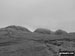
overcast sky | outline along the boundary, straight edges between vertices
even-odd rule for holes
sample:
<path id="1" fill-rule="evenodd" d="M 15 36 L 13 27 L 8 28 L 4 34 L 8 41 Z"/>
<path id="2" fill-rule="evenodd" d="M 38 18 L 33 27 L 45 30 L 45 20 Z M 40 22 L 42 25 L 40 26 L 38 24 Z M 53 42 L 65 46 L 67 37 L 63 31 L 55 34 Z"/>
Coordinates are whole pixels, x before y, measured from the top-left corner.
<path id="1" fill-rule="evenodd" d="M 67 31 L 68 32 L 75 32 L 75 3 L 74 5 L 75 1 L 73 0 L 0 0 L 0 27 L 4 27 L 10 25 L 18 25 L 26 27 L 30 29 L 31 30 L 33 30 L 40 27 L 45 28 L 49 28 L 47 29 L 53 30 L 62 29 Z"/>

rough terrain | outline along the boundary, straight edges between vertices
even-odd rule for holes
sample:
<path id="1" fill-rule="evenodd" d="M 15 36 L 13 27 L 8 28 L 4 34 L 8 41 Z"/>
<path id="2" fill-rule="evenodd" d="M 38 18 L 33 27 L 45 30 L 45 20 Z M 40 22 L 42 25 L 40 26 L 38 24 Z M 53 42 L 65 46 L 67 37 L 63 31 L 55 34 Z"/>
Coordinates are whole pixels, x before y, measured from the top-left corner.
<path id="1" fill-rule="evenodd" d="M 33 32 L 32 32 L 25 28 L 20 26 L 7 26 L 9 27 L 1 28 L 0 31 L 0 56 L 58 56 L 59 50 L 61 49 L 62 50 L 66 50 L 75 51 L 75 35 L 74 37 L 75 33 L 68 33 L 64 31 L 60 31 L 52 32 L 47 30 L 47 31 L 44 29 L 43 28 L 44 31 L 41 31 L 43 32 L 37 30 L 36 32 L 36 30 Z M 48 33 L 45 33 L 45 30 L 46 32 Z"/>

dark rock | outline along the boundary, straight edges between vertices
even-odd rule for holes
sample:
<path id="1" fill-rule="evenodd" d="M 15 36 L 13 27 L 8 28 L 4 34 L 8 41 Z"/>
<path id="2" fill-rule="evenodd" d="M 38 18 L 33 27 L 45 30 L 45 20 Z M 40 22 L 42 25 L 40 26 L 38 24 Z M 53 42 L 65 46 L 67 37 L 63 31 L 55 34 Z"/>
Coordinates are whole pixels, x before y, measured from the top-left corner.
<path id="1" fill-rule="evenodd" d="M 11 29 L 19 31 L 30 32 L 27 28 L 20 26 L 11 25 L 7 27 L 4 29 L 9 29 L 7 30 Z"/>
<path id="2" fill-rule="evenodd" d="M 39 28 L 34 31 L 34 32 L 42 34 L 51 34 L 53 32 L 47 29 L 41 28 Z"/>
<path id="3" fill-rule="evenodd" d="M 40 29 L 42 28 L 37 29 L 33 32 L 31 32 L 27 29 L 23 27 L 19 26 L 7 26 L 9 27 L 1 28 L 0 31 L 0 56 L 53 56 L 53 53 L 55 55 L 59 52 L 55 49 L 59 49 L 55 47 L 64 47 L 62 45 L 66 44 L 65 43 L 64 41 L 70 42 L 75 39 L 71 39 L 71 37 L 75 38 L 73 36 L 75 35 L 70 36 L 70 40 L 69 37 L 68 39 L 69 35 L 67 36 L 68 33 L 64 31 L 60 30 L 56 31 L 53 35 L 52 31 L 51 31 L 47 29 Z M 75 44 L 71 45 L 74 47 L 75 47 Z M 66 34 L 65 36 L 64 38 L 64 34 Z M 59 36 L 60 35 L 62 36 Z"/>
<path id="4" fill-rule="evenodd" d="M 57 31 L 53 34 L 58 35 L 64 35 L 69 34 L 65 31 L 60 29 L 59 30 L 55 30 Z"/>

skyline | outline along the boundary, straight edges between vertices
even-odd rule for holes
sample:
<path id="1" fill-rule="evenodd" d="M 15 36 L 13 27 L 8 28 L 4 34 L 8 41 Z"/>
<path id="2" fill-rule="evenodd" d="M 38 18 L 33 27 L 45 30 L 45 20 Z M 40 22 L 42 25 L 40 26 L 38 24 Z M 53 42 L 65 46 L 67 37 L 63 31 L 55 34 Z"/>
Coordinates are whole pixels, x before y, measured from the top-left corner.
<path id="1" fill-rule="evenodd" d="M 60 29 L 64 30 L 68 32 L 75 32 L 75 3 L 74 5 L 75 1 L 73 0 L 1 0 L 0 3 L 0 9 L 1 7 L 0 12 L 0 28 L 11 25 L 17 25 L 26 27 L 31 30 L 33 31 L 37 28 L 46 28 L 54 31 L 58 29 Z"/>

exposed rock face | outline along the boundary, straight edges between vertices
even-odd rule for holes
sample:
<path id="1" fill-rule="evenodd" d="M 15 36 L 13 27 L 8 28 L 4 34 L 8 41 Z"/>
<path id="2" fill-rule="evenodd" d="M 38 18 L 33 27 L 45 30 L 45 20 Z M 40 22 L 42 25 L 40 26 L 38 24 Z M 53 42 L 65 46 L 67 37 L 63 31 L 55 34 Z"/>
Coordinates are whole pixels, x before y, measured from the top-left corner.
<path id="1" fill-rule="evenodd" d="M 20 31 L 29 32 L 30 32 L 27 28 L 20 26 L 18 26 L 12 25 L 5 28 L 6 29 L 10 30 L 9 29 Z"/>
<path id="2" fill-rule="evenodd" d="M 51 34 L 52 31 L 51 31 L 47 29 L 41 28 L 39 28 L 34 31 L 34 32 L 42 34 Z"/>
<path id="3" fill-rule="evenodd" d="M 8 27 L 4 28 L 4 30 L 0 29 L 0 56 L 58 56 L 59 49 L 66 50 L 64 49 L 68 50 L 69 49 L 74 50 L 75 48 L 75 37 L 74 39 L 71 35 L 69 38 L 65 38 L 69 36 L 66 36 L 64 39 L 63 37 L 61 38 L 60 36 L 56 35 L 50 35 L 52 36 L 48 35 L 47 36 L 48 32 L 47 34 L 45 31 L 46 35 L 44 34 L 43 34 L 39 33 L 41 34 L 35 33 L 36 31 L 32 33 L 33 32 L 30 32 L 24 33 L 24 31 L 20 31 L 20 29 L 16 30 L 14 29 L 11 31 L 10 30 L 9 28 L 13 28 L 14 27 Z M 10 34 L 10 32 L 12 32 L 14 33 Z M 66 45 L 67 43 L 67 47 Z"/>
<path id="4" fill-rule="evenodd" d="M 66 31 L 60 29 L 58 30 L 53 34 L 58 35 L 63 35 L 66 34 L 64 35 L 68 34 Z"/>

